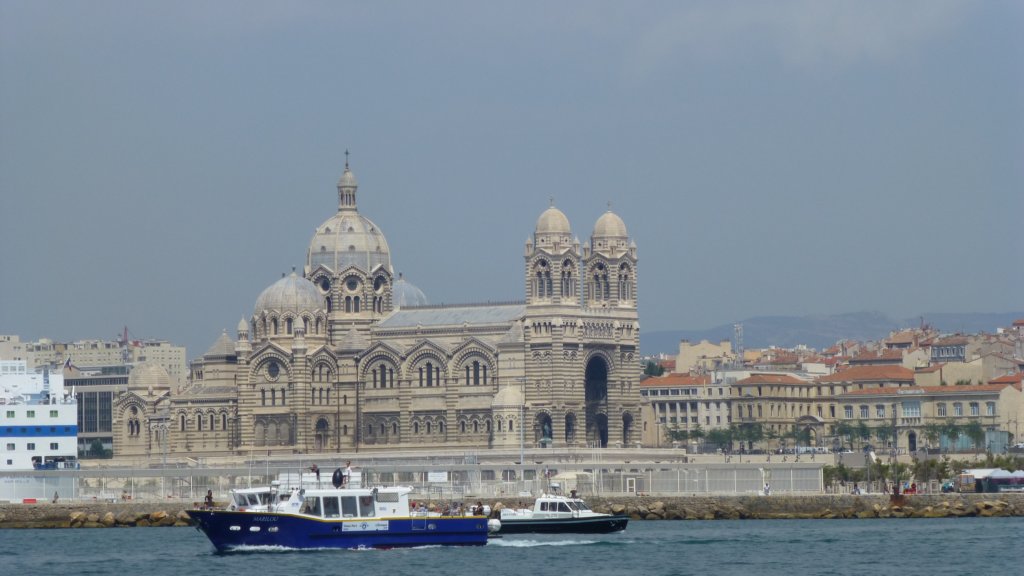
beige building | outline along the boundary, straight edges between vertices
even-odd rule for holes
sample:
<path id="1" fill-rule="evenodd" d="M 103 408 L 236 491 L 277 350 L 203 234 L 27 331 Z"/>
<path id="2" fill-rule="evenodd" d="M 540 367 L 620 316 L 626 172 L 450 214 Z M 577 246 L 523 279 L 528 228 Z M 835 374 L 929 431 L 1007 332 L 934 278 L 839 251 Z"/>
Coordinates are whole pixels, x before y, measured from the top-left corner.
<path id="1" fill-rule="evenodd" d="M 697 344 L 692 344 L 686 339 L 680 341 L 678 354 L 675 362 L 676 369 L 679 373 L 696 372 L 709 372 L 734 364 L 737 359 L 729 340 L 723 340 L 717 345 L 704 340 Z"/>
<path id="2" fill-rule="evenodd" d="M 974 385 L 986 383 L 998 377 L 1017 372 L 1017 360 L 999 354 L 991 353 L 975 357 L 971 360 L 964 362 L 959 361 L 933 364 L 926 368 L 918 369 L 915 373 L 915 382 L 920 386 L 935 386 Z"/>
<path id="3" fill-rule="evenodd" d="M 1019 427 L 1020 418 L 1024 413 L 1019 378 L 1015 384 L 1007 382 L 972 386 L 923 386 L 871 388 L 852 390 L 838 396 L 836 401 L 840 407 L 840 420 L 863 421 L 871 428 L 894 426 L 897 431 L 897 448 L 912 452 L 926 447 L 959 450 L 969 449 L 970 439 L 963 436 L 953 439 L 943 436 L 936 439 L 927 438 L 927 426 L 951 423 L 963 425 L 973 421 L 980 423 L 985 432 L 985 440 L 977 449 L 1001 452 Z"/>
<path id="4" fill-rule="evenodd" d="M 764 431 L 781 435 L 795 428 L 809 432 L 811 445 L 823 445 L 830 432 L 829 425 L 835 423 L 840 416 L 836 397 L 851 391 L 870 389 L 911 387 L 914 383 L 914 372 L 898 365 L 859 365 L 812 379 L 805 379 L 794 373 L 753 373 L 747 378 L 737 381 L 733 386 L 732 421 L 740 426 L 759 424 Z"/>
<path id="5" fill-rule="evenodd" d="M 160 454 L 165 436 L 171 452 L 242 454 L 253 448 L 279 452 L 334 452 L 370 448 L 411 449 L 517 447 L 523 441 L 530 446 L 632 446 L 640 441 L 639 330 L 637 311 L 637 250 L 620 218 L 609 210 L 598 219 L 587 242 L 579 244 L 564 213 L 552 206 L 541 214 L 524 250 L 525 301 L 508 303 L 429 306 L 423 293 L 393 271 L 389 246 L 380 228 L 357 210 L 355 177 L 347 167 L 337 187 L 338 210 L 315 230 L 302 272 L 283 276 L 260 294 L 251 317 L 240 321 L 233 338 L 224 333 L 193 366 L 184 390 L 164 389 L 157 375 L 141 379 L 117 400 L 115 431 L 139 436 L 114 442 L 117 454 Z"/>
<path id="6" fill-rule="evenodd" d="M 728 428 L 730 423 L 730 407 L 731 387 L 723 382 L 714 383 L 709 375 L 670 374 L 662 377 L 647 378 L 640 383 L 641 395 L 645 401 L 643 407 L 643 445 L 656 447 L 672 445 L 667 438 L 667 431 L 672 430 L 692 432 L 698 429 L 704 431 Z"/>

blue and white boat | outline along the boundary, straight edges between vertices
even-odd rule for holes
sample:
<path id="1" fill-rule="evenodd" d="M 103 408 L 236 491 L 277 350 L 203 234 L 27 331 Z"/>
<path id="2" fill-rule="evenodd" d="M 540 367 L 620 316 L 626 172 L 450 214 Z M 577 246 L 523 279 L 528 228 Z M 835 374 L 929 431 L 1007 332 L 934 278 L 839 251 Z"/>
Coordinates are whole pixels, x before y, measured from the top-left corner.
<path id="1" fill-rule="evenodd" d="M 498 530 L 499 523 L 484 516 L 445 516 L 415 512 L 410 509 L 409 495 L 413 489 L 409 487 L 352 488 L 300 488 L 279 495 L 275 482 L 269 489 L 245 489 L 232 491 L 230 505 L 224 509 L 201 509 L 188 511 L 197 528 L 207 536 L 218 551 L 265 547 L 280 547 L 292 549 L 351 548 L 389 548 L 440 545 L 485 545 L 489 534 Z"/>

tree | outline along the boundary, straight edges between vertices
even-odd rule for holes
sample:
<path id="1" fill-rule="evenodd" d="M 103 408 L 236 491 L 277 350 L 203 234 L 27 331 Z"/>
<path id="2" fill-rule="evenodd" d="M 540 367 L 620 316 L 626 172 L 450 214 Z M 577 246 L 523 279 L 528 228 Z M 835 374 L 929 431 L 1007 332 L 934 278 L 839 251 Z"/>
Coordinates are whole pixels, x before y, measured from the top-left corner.
<path id="1" fill-rule="evenodd" d="M 797 445 L 809 446 L 811 441 L 811 431 L 809 427 L 801 428 L 794 423 L 792 431 L 793 436 L 792 436 L 797 443 Z"/>
<path id="2" fill-rule="evenodd" d="M 976 420 L 972 420 L 963 426 L 962 430 L 964 435 L 970 439 L 974 445 L 975 451 L 976 455 L 983 446 L 985 438 L 985 431 L 980 422 Z"/>
<path id="3" fill-rule="evenodd" d="M 929 423 L 924 426 L 923 433 L 924 437 L 928 441 L 929 447 L 937 447 L 942 434 L 943 429 L 942 425 L 935 423 Z"/>
<path id="4" fill-rule="evenodd" d="M 881 445 L 885 446 L 893 437 L 893 432 L 891 427 L 883 425 L 875 428 L 874 431 L 874 435 L 880 443 Z"/>
<path id="5" fill-rule="evenodd" d="M 859 440 L 861 446 L 864 442 L 870 440 L 872 434 L 871 429 L 864 420 L 857 420 L 855 427 L 855 435 Z"/>
<path id="6" fill-rule="evenodd" d="M 959 438 L 962 434 L 962 427 L 956 423 L 953 419 L 947 419 L 941 426 L 943 434 L 949 439 L 951 446 L 951 450 L 955 450 Z"/>
<path id="7" fill-rule="evenodd" d="M 662 376 L 665 370 L 664 367 L 657 363 L 652 360 L 648 360 L 645 365 L 644 374 L 651 376 Z"/>
<path id="8" fill-rule="evenodd" d="M 852 447 L 852 436 L 854 432 L 854 428 L 848 421 L 840 421 L 839 424 L 832 426 L 832 435 L 839 439 L 841 443 L 845 439 Z"/>
<path id="9" fill-rule="evenodd" d="M 690 439 L 696 440 L 699 444 L 705 438 L 706 434 L 702 427 L 698 424 L 695 428 L 690 431 L 689 434 Z"/>
<path id="10" fill-rule="evenodd" d="M 762 424 L 758 423 L 754 423 L 745 427 L 746 429 L 746 439 L 753 445 L 762 442 L 765 438 L 765 433 Z"/>
<path id="11" fill-rule="evenodd" d="M 731 449 L 733 438 L 733 429 L 713 429 L 707 433 L 707 440 L 718 448 L 726 450 Z"/>
<path id="12" fill-rule="evenodd" d="M 688 439 L 690 435 L 688 431 L 679 429 L 674 426 L 673 427 L 665 429 L 665 435 L 667 440 L 672 441 L 684 442 Z"/>

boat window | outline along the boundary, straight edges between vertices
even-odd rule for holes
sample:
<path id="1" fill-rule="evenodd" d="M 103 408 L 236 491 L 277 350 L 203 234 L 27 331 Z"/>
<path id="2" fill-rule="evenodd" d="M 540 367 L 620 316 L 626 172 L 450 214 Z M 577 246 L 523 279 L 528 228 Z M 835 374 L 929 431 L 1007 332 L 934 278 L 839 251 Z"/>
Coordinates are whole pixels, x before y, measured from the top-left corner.
<path id="1" fill-rule="evenodd" d="M 268 492 L 262 492 L 258 495 L 261 504 L 271 504 L 271 494 Z"/>
<path id="2" fill-rule="evenodd" d="M 566 503 L 570 509 L 574 511 L 578 509 L 577 504 L 578 503 L 571 501 L 566 502 Z"/>
<path id="3" fill-rule="evenodd" d="M 575 501 L 575 506 L 579 508 L 578 509 L 583 511 L 590 510 L 589 506 L 587 506 L 585 502 L 581 501 Z"/>
<path id="4" fill-rule="evenodd" d="M 358 511 L 356 497 L 352 496 L 346 496 L 341 498 L 342 510 L 343 517 L 351 517 L 358 516 Z"/>
<path id="5" fill-rule="evenodd" d="M 259 504 L 259 500 L 257 495 L 255 494 L 248 494 L 247 496 L 248 500 L 248 504 L 252 506 L 258 506 Z"/>
<path id="6" fill-rule="evenodd" d="M 323 497 L 323 509 L 324 517 L 329 518 L 336 518 L 340 517 L 340 512 L 339 501 L 337 497 Z"/>
<path id="7" fill-rule="evenodd" d="M 569 512 L 571 511 L 565 502 L 559 502 L 558 505 L 558 511 L 563 512 Z"/>
<path id="8" fill-rule="evenodd" d="M 301 509 L 299 512 L 316 516 L 322 516 L 321 506 L 319 497 L 310 496 L 305 498 Z"/>
<path id="9" fill-rule="evenodd" d="M 360 496 L 359 498 L 360 516 L 366 517 L 370 517 L 374 516 L 374 505 L 373 498 L 370 494 L 365 496 Z"/>
<path id="10" fill-rule="evenodd" d="M 544 501 L 545 502 L 541 502 L 540 506 L 540 510 L 543 511 L 548 511 L 548 502 Z"/>
<path id="11" fill-rule="evenodd" d="M 236 493 L 233 496 L 235 503 L 235 505 L 239 507 L 243 507 L 247 505 L 247 501 L 245 495 Z"/>

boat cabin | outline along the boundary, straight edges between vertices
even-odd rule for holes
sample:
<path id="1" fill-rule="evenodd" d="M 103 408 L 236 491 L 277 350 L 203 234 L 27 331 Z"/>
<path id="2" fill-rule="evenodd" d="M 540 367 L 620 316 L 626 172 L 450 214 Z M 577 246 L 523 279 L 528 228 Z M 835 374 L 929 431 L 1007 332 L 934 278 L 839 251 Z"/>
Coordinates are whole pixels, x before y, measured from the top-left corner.
<path id="1" fill-rule="evenodd" d="M 298 489 L 292 492 L 290 498 L 277 507 L 275 511 L 331 519 L 401 517 L 410 515 L 408 495 L 411 491 L 407 486 L 371 489 Z"/>
<path id="2" fill-rule="evenodd" d="M 543 494 L 535 500 L 533 509 L 502 509 L 501 514 L 502 519 L 531 518 L 538 519 L 561 518 L 587 516 L 595 514 L 582 499 L 556 495 Z"/>

